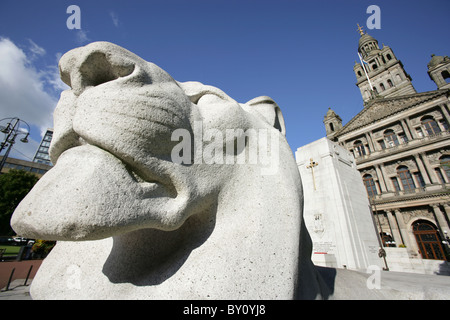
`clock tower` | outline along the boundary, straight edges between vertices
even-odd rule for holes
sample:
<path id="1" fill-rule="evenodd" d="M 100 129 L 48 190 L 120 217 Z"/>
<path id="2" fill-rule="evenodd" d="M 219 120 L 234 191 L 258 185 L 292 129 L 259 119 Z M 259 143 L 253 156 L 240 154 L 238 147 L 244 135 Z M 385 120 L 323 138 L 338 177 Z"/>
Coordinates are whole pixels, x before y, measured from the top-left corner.
<path id="1" fill-rule="evenodd" d="M 357 80 L 356 84 L 359 88 L 364 102 L 377 97 L 386 97 L 388 98 L 417 93 L 411 82 L 411 77 L 407 74 L 401 61 L 397 59 L 392 49 L 385 45 L 380 49 L 378 41 L 368 34 L 367 35 L 358 24 L 358 30 L 360 34 L 358 49 L 358 53 L 361 63 L 355 62 L 354 70 Z"/>

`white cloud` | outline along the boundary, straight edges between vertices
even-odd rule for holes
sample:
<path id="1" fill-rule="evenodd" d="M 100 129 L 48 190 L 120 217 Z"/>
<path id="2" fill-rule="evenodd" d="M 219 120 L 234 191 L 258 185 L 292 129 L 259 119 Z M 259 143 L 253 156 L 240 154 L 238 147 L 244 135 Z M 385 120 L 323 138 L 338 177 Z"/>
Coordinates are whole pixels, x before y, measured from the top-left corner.
<path id="1" fill-rule="evenodd" d="M 52 65 L 48 66 L 41 72 L 41 76 L 46 82 L 55 92 L 57 94 L 64 90 L 70 89 L 70 87 L 64 83 L 61 79 L 58 65 L 59 61 L 63 54 L 59 52 L 55 54 L 55 63 Z"/>
<path id="2" fill-rule="evenodd" d="M 118 17 L 118 16 L 115 12 L 111 11 L 109 13 L 115 27 L 119 27 L 119 22 L 120 24 Z"/>
<path id="3" fill-rule="evenodd" d="M 60 77 L 59 69 L 57 65 L 53 66 L 48 66 L 45 71 L 44 75 L 45 79 L 55 92 L 61 92 L 61 91 L 70 89 L 70 87 L 63 82 Z"/>
<path id="4" fill-rule="evenodd" d="M 31 59 L 34 59 L 40 56 L 42 56 L 46 54 L 46 50 L 43 48 L 39 46 L 33 41 L 30 39 L 28 39 L 28 40 L 30 44 L 29 50 L 31 51 L 32 55 Z"/>
<path id="5" fill-rule="evenodd" d="M 90 39 L 87 35 L 88 32 L 82 29 L 78 29 L 80 30 L 75 30 L 76 34 L 76 39 L 79 44 L 82 44 L 90 41 Z"/>
<path id="6" fill-rule="evenodd" d="M 40 47 L 30 40 L 30 49 L 31 53 L 27 56 L 22 49 L 17 46 L 10 40 L 6 38 L 0 38 L 0 119 L 18 117 L 26 122 L 30 125 L 39 128 L 39 132 L 31 132 L 34 139 L 30 136 L 29 140 L 35 142 L 27 144 L 22 143 L 17 138 L 14 148 L 27 155 L 28 158 L 32 158 L 36 150 L 36 140 L 40 140 L 40 135 L 48 128 L 53 126 L 53 111 L 57 103 L 59 92 L 53 95 L 46 91 L 46 87 L 53 87 L 55 90 L 59 85 L 56 81 L 56 69 L 49 67 L 42 71 L 36 70 L 32 64 L 33 59 L 40 55 L 43 56 L 46 50 Z"/>

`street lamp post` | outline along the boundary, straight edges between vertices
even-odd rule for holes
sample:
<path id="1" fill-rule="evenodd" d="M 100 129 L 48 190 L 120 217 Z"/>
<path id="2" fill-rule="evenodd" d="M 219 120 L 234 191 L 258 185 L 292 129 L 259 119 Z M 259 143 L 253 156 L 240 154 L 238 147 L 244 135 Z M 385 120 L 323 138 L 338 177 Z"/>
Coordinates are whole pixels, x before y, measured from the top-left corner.
<path id="1" fill-rule="evenodd" d="M 0 163 L 0 172 L 1 172 L 12 147 L 14 145 L 16 137 L 21 134 L 25 134 L 24 138 L 20 139 L 21 142 L 26 143 L 28 142 L 28 137 L 30 133 L 30 126 L 24 121 L 16 117 L 12 118 L 8 118 L 2 119 L 0 121 L 9 121 L 6 127 L 3 127 L 0 131 L 5 134 L 5 138 L 3 142 L 1 142 L 0 149 L 0 154 L 4 148 L 8 148 L 7 149 Z M 28 131 L 26 132 L 21 131 L 20 128 L 21 123 L 25 124 L 28 128 Z"/>

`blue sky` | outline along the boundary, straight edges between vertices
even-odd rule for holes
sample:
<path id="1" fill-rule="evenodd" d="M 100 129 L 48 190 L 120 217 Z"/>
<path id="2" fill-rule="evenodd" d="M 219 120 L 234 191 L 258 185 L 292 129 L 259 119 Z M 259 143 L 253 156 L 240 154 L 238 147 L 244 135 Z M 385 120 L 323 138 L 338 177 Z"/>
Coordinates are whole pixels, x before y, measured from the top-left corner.
<path id="1" fill-rule="evenodd" d="M 27 145 L 16 142 L 14 157 L 32 158 L 45 128 L 52 126 L 52 113 L 64 85 L 58 79 L 57 61 L 62 54 L 73 48 L 95 41 L 108 41 L 118 44 L 163 68 L 179 81 L 198 81 L 218 87 L 240 103 L 262 95 L 271 96 L 280 106 L 286 121 L 288 142 L 293 150 L 325 136 L 323 118 L 329 107 L 335 110 L 345 123 L 364 108 L 353 71 L 359 37 L 357 22 L 381 44 L 389 45 L 413 79 L 413 84 L 418 92 L 436 90 L 435 86 L 426 73 L 431 54 L 449 55 L 450 0 L 411 1 L 351 0 L 323 0 L 313 1 L 279 0 L 266 1 L 246 0 L 160 0 L 140 1 L 72 0 L 34 1 L 0 0 L 0 119 L 17 116 L 32 125 L 32 141 Z M 81 10 L 81 30 L 69 30 L 66 25 L 68 5 L 77 4 Z M 365 10 L 373 4 L 381 8 L 381 29 L 368 30 L 365 23 L 370 16 Z"/>

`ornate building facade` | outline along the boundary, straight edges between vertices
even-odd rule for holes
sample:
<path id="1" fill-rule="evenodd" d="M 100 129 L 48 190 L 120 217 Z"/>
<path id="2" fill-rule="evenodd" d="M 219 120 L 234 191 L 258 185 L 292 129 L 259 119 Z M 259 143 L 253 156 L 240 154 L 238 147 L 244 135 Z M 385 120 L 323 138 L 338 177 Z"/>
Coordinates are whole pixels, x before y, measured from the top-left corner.
<path id="1" fill-rule="evenodd" d="M 434 259 L 434 263 L 448 261 L 450 257 L 448 238 L 450 223 L 450 111 L 450 58 L 433 55 L 428 65 L 428 74 L 437 86 L 437 90 L 420 93 L 416 92 L 404 67 L 391 48 L 383 45 L 381 50 L 376 39 L 360 30 L 361 35 L 358 49 L 362 63 L 355 63 L 354 70 L 364 103 L 364 109 L 343 126 L 341 118 L 330 108 L 324 118 L 327 137 L 352 153 L 368 194 L 381 240 L 388 254 L 397 254 L 401 251 L 409 259 L 409 263 L 420 260 L 424 264 Z M 388 248 L 402 248 L 396 251 Z"/>

